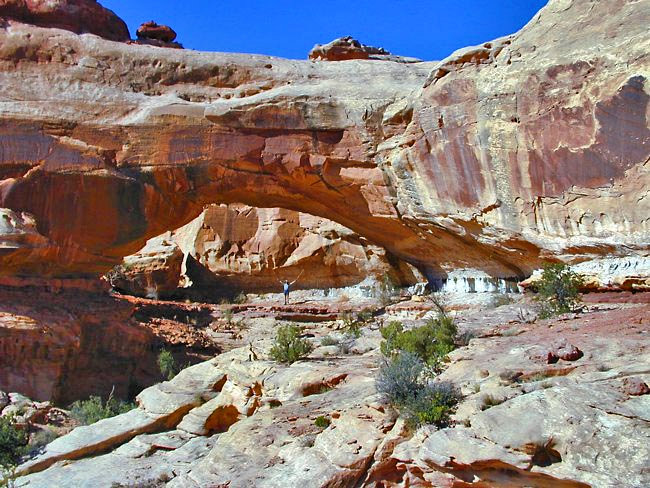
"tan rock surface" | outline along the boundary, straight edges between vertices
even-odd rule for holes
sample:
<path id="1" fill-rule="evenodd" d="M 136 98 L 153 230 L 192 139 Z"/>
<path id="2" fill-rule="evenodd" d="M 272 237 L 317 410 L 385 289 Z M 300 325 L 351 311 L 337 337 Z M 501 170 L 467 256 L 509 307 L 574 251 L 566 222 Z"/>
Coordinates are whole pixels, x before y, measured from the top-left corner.
<path id="1" fill-rule="evenodd" d="M 173 380 L 151 388 L 140 396 L 141 415 L 165 415 L 182 410 L 174 424 L 145 435 L 132 434 L 113 445 L 110 452 L 83 459 L 59 463 L 19 479 L 18 486 L 44 487 L 56 480 L 72 480 L 79 486 L 145 483 L 174 487 L 231 486 L 334 486 L 461 486 L 467 482 L 478 486 L 531 487 L 644 486 L 648 484 L 647 460 L 650 446 L 647 429 L 650 395 L 637 396 L 627 391 L 628 378 L 649 382 L 650 351 L 647 336 L 649 304 L 607 302 L 589 305 L 589 311 L 578 317 L 527 323 L 517 320 L 519 308 L 531 306 L 522 298 L 521 302 L 484 310 L 471 307 L 456 313 L 461 330 L 475 333 L 468 346 L 455 350 L 440 379 L 455 382 L 465 394 L 451 427 L 440 430 L 428 426 L 410 433 L 374 389 L 380 337 L 377 322 L 363 328 L 360 340 L 373 345 L 366 354 L 342 354 L 318 343 L 326 335 L 335 335 L 336 323 L 309 324 L 305 332 L 317 346 L 308 359 L 286 366 L 266 360 L 273 332 L 266 321 L 251 321 L 250 335 L 255 342 L 183 371 Z M 547 365 L 543 354 L 549 343 L 560 336 L 580 346 L 586 355 L 573 363 Z M 85 436 L 92 440 L 104 430 L 100 423 L 63 438 L 58 445 L 66 445 Z M 399 305 L 382 317 L 384 321 L 405 316 Z M 329 417 L 331 424 L 324 430 L 313 425 L 317 416 Z M 422 323 L 422 319 L 401 318 L 408 325 Z M 114 434 L 133 431 L 126 422 Z M 502 400 L 485 405 L 487 395 Z M 72 450 L 63 458 L 76 456 Z"/>
<path id="2" fill-rule="evenodd" d="M 2 137 L 8 142 L 0 163 L 6 176 L 0 184 L 0 206 L 29 214 L 52 247 L 30 251 L 28 260 L 20 249 L 2 255 L 3 274 L 98 275 L 141 247 L 147 239 L 193 220 L 208 203 L 244 203 L 252 206 L 287 208 L 334 220 L 436 278 L 455 268 L 476 268 L 495 276 L 523 276 L 538 266 L 542 258 L 553 255 L 569 260 L 600 255 L 648 252 L 648 163 L 650 139 L 648 125 L 648 11 L 645 0 L 601 2 L 553 0 L 518 34 L 456 53 L 439 63 L 400 63 L 353 60 L 342 63 L 318 63 L 265 57 L 162 50 L 79 37 L 59 30 L 33 28 L 10 20 L 0 31 L 0 82 Z"/>

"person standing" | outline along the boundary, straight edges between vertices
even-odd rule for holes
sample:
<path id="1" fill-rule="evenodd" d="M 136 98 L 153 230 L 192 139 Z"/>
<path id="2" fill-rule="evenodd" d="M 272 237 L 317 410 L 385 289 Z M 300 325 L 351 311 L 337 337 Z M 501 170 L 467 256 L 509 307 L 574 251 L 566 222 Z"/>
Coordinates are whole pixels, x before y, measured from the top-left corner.
<path id="1" fill-rule="evenodd" d="M 284 303 L 285 305 L 289 304 L 289 295 L 291 287 L 297 282 L 302 275 L 304 270 L 303 270 L 295 280 L 291 282 L 285 279 L 284 281 L 280 280 L 279 281 L 283 286 L 284 299 Z"/>

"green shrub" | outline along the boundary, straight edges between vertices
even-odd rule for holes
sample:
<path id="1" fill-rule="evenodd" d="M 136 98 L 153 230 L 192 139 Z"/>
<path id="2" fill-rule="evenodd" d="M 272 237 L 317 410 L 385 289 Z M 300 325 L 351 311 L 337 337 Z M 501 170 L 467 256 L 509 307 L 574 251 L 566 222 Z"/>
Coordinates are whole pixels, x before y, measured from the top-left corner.
<path id="1" fill-rule="evenodd" d="M 348 312 L 344 312 L 341 316 L 344 326 L 343 330 L 348 334 L 358 338 L 361 336 L 361 328 L 373 319 L 374 314 L 373 310 L 369 308 L 366 308 L 355 314 Z"/>
<path id="2" fill-rule="evenodd" d="M 390 322 L 387 326 L 379 329 L 384 340 L 379 347 L 384 356 L 390 357 L 399 352 L 408 352 L 414 354 L 422 361 L 435 370 L 439 370 L 446 355 L 454 350 L 457 332 L 457 328 L 452 318 L 447 315 L 440 313 L 438 317 L 429 319 L 425 325 L 405 331 L 401 323 L 397 321 Z"/>
<path id="3" fill-rule="evenodd" d="M 4 417 L 0 417 L 0 467 L 5 470 L 9 470 L 20 462 L 20 458 L 25 454 L 28 438 L 26 432 L 16 426 L 15 418 L 12 414 Z"/>
<path id="4" fill-rule="evenodd" d="M 223 314 L 223 318 L 227 325 L 230 326 L 233 324 L 233 312 L 231 308 L 228 308 L 224 310 Z"/>
<path id="5" fill-rule="evenodd" d="M 166 380 L 171 380 L 179 371 L 178 367 L 172 354 L 168 349 L 162 349 L 159 354 L 157 358 L 157 363 L 159 367 L 161 373 Z"/>
<path id="6" fill-rule="evenodd" d="M 536 299 L 541 303 L 539 318 L 546 318 L 565 313 L 571 312 L 576 310 L 581 300 L 579 290 L 583 283 L 582 277 L 571 270 L 567 265 L 560 263 L 544 265 L 541 279 L 534 286 L 537 293 Z"/>
<path id="7" fill-rule="evenodd" d="M 243 304 L 247 303 L 248 299 L 248 298 L 247 294 L 242 291 L 237 295 L 233 298 L 233 303 L 238 304 Z"/>
<path id="8" fill-rule="evenodd" d="M 444 382 L 423 385 L 416 395 L 408 399 L 402 406 L 400 410 L 408 425 L 412 427 L 418 427 L 425 424 L 432 424 L 438 427 L 447 427 L 450 423 L 450 418 L 453 413 L 461 397 L 459 391 L 450 383 Z"/>
<path id="9" fill-rule="evenodd" d="M 338 345 L 339 341 L 334 338 L 330 336 L 327 336 L 321 339 L 321 346 L 329 346 Z"/>
<path id="10" fill-rule="evenodd" d="M 385 395 L 391 404 L 397 408 L 410 427 L 417 427 L 424 424 L 433 424 L 439 427 L 446 426 L 460 398 L 458 391 L 449 383 L 430 383 L 431 377 L 427 372 L 425 364 L 416 354 L 409 352 L 400 352 L 381 366 L 376 381 L 377 391 Z"/>
<path id="11" fill-rule="evenodd" d="M 327 428 L 330 424 L 331 422 L 329 418 L 323 416 L 319 416 L 315 419 L 314 423 L 316 427 L 323 429 Z"/>
<path id="12" fill-rule="evenodd" d="M 313 349 L 312 344 L 307 340 L 300 337 L 302 331 L 301 327 L 293 324 L 279 327 L 277 331 L 274 343 L 270 351 L 270 356 L 276 361 L 290 364 L 308 355 Z"/>
<path id="13" fill-rule="evenodd" d="M 69 407 L 71 416 L 76 420 L 83 425 L 90 425 L 100 420 L 118 415 L 129 411 L 136 407 L 134 404 L 125 402 L 113 397 L 113 391 L 104 404 L 100 396 L 91 396 L 86 400 L 79 400 L 75 402 Z"/>

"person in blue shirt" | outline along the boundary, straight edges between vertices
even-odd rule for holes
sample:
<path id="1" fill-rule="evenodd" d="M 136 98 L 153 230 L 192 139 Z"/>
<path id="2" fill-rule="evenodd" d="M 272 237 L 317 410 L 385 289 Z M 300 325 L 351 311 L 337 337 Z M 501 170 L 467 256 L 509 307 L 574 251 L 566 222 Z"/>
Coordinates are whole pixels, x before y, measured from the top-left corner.
<path id="1" fill-rule="evenodd" d="M 284 299 L 284 303 L 285 305 L 289 304 L 289 294 L 291 287 L 292 286 L 296 283 L 301 276 L 302 274 L 302 270 L 299 275 L 294 281 L 290 282 L 289 281 L 285 279 L 284 281 L 280 280 L 279 281 L 283 286 Z"/>

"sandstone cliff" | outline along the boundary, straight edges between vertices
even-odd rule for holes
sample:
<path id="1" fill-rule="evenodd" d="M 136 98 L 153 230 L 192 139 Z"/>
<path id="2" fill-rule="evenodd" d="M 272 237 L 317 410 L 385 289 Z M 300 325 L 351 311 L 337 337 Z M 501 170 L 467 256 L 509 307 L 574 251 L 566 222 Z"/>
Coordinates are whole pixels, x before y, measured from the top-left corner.
<path id="1" fill-rule="evenodd" d="M 356 60 L 335 63 L 285 60 L 270 57 L 188 52 L 122 44 L 60 30 L 37 28 L 7 19 L 0 29 L 0 179 L 0 206 L 32 222 L 29 238 L 4 247 L 0 260 L 3 275 L 97 276 L 140 248 L 148 238 L 190 222 L 210 203 L 242 203 L 257 207 L 279 207 L 312 214 L 338 222 L 397 257 L 416 265 L 430 277 L 444 277 L 451 268 L 475 268 L 494 276 L 523 276 L 551 256 L 576 261 L 598 255 L 647 254 L 648 244 L 650 130 L 648 126 L 649 72 L 648 1 L 614 1 L 552 0 L 520 33 L 473 48 L 463 49 L 442 62 L 401 64 L 388 61 Z"/>

